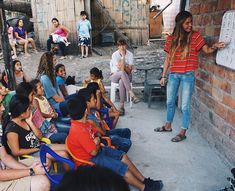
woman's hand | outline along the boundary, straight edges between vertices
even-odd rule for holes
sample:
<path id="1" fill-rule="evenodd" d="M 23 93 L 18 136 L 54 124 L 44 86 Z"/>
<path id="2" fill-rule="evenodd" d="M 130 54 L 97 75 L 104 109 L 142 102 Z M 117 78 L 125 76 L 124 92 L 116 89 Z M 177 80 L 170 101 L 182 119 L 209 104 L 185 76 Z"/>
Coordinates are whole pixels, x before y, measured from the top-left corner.
<path id="1" fill-rule="evenodd" d="M 225 43 L 223 42 L 217 42 L 212 45 L 212 49 L 224 48 L 225 47 Z"/>
<path id="2" fill-rule="evenodd" d="M 162 77 L 160 81 L 160 85 L 163 86 L 165 86 L 166 78 L 164 77 Z"/>

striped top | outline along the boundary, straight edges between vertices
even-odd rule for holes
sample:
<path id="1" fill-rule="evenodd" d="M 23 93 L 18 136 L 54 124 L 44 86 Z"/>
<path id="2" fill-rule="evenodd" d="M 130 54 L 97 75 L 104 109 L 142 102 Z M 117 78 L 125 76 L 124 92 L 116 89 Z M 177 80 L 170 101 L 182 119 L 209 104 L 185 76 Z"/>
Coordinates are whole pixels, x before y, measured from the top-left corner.
<path id="1" fill-rule="evenodd" d="M 201 48 L 206 44 L 204 40 L 201 35 L 197 32 L 193 32 L 190 46 L 189 53 L 186 57 L 182 57 L 181 54 L 182 52 L 178 50 L 177 49 L 173 60 L 171 64 L 170 65 L 170 72 L 173 73 L 185 73 L 191 71 L 195 71 L 198 67 L 198 55 Z M 164 49 L 165 52 L 169 53 L 170 46 L 171 44 L 172 36 L 168 36 L 168 37 L 165 44 Z"/>

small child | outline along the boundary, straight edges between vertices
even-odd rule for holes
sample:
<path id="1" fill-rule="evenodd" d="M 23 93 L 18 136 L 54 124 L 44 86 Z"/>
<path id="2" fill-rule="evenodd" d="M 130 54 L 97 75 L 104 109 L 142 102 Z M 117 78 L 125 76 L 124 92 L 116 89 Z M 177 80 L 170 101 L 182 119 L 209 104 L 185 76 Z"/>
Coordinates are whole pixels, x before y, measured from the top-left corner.
<path id="1" fill-rule="evenodd" d="M 22 65 L 20 61 L 18 60 L 14 60 L 13 62 L 13 66 L 14 70 L 15 80 L 16 86 L 20 84 L 21 82 L 26 81 L 24 82 L 29 82 L 30 80 L 30 79 L 22 69 Z"/>
<path id="2" fill-rule="evenodd" d="M 72 43 L 68 42 L 68 41 L 66 37 L 61 36 L 57 34 L 52 33 L 51 35 L 52 37 L 53 42 L 56 43 L 62 42 L 66 45 L 64 46 L 68 46 Z"/>
<path id="3" fill-rule="evenodd" d="M 9 41 L 11 47 L 13 51 L 13 54 L 12 59 L 17 59 L 16 48 L 16 39 L 14 38 L 13 31 L 14 30 L 12 26 L 10 26 L 10 25 L 7 21 L 7 25 L 8 29 L 7 29 Z"/>
<path id="4" fill-rule="evenodd" d="M 90 45 L 91 44 L 90 39 L 90 34 L 91 26 L 90 22 L 87 18 L 87 13 L 85 11 L 81 11 L 80 13 L 81 19 L 77 24 L 77 29 L 79 40 L 79 46 L 81 46 L 81 57 L 79 58 L 84 58 L 88 57 L 88 48 Z M 84 52 L 85 50 L 85 54 L 84 56 Z"/>
<path id="5" fill-rule="evenodd" d="M 90 71 L 90 77 L 86 79 L 83 81 L 84 85 L 84 87 L 87 87 L 88 83 L 92 82 L 96 82 L 99 86 L 100 91 L 104 94 L 105 93 L 105 89 L 102 81 L 103 79 L 102 70 L 97 69 L 99 68 L 93 67 Z"/>
<path id="6" fill-rule="evenodd" d="M 43 95 L 43 88 L 41 82 L 37 79 L 35 79 L 30 82 L 31 86 L 32 85 L 34 93 L 33 104 L 36 109 L 33 120 L 36 126 L 39 127 L 45 137 L 49 138 L 52 142 L 53 144 L 54 142 L 61 143 L 65 143 L 65 138 L 66 140 L 67 134 L 66 133 L 58 132 L 58 131 L 55 125 L 51 120 L 58 117 L 58 115 L 48 101 Z M 40 113 L 35 113 L 38 112 Z"/>
<path id="7" fill-rule="evenodd" d="M 108 123 L 107 118 L 108 117 L 112 118 L 113 120 L 111 125 L 111 127 L 109 123 L 110 129 L 112 129 L 116 127 L 120 115 L 119 112 L 115 106 L 108 97 L 107 97 L 101 92 L 97 83 L 95 82 L 90 82 L 87 87 L 88 88 L 92 90 L 96 93 L 96 100 L 97 98 L 96 108 L 100 113 L 102 118 Z M 109 116 L 104 116 L 107 115 Z"/>
<path id="8" fill-rule="evenodd" d="M 55 66 L 56 78 L 56 82 L 59 87 L 60 90 L 64 97 L 68 96 L 68 94 L 67 90 L 65 86 L 66 73 L 65 66 L 62 64 L 58 64 Z"/>

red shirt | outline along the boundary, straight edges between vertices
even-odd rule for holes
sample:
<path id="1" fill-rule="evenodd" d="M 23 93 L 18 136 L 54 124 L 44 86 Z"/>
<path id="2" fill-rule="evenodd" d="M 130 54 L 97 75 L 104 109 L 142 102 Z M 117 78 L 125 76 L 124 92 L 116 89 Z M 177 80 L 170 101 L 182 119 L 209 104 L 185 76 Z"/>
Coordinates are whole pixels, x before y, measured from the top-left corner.
<path id="1" fill-rule="evenodd" d="M 206 44 L 204 40 L 201 35 L 197 32 L 193 32 L 191 41 L 190 45 L 189 54 L 185 57 L 184 58 L 181 54 L 182 52 L 178 50 L 177 49 L 174 58 L 171 64 L 170 65 L 170 72 L 173 73 L 185 73 L 191 71 L 195 71 L 198 67 L 198 55 L 201 48 Z M 170 45 L 171 47 L 172 36 L 168 36 L 168 37 L 165 44 L 164 49 L 165 52 L 169 53 Z"/>
<path id="2" fill-rule="evenodd" d="M 67 146 L 71 152 L 74 156 L 84 160 L 90 160 L 92 157 L 91 152 L 96 149 L 96 145 L 94 142 L 95 134 L 97 131 L 98 130 L 94 127 L 88 122 L 83 123 L 75 120 L 71 120 L 71 126 L 67 139 Z M 78 166 L 82 164 L 76 161 L 75 162 L 76 166 Z"/>

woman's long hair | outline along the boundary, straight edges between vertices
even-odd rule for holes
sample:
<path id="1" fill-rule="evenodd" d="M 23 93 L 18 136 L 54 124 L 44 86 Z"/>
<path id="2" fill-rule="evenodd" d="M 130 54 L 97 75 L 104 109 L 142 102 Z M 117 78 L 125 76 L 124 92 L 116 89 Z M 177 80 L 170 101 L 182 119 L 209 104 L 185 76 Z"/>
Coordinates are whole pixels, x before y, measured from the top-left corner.
<path id="1" fill-rule="evenodd" d="M 9 104 L 9 112 L 5 118 L 3 119 L 2 128 L 3 129 L 2 142 L 3 146 L 5 147 L 8 154 L 12 153 L 7 143 L 7 139 L 6 130 L 7 125 L 8 125 L 12 118 L 16 118 L 20 116 L 22 114 L 27 111 L 27 110 L 30 105 L 30 103 L 28 97 L 21 95 L 14 95 L 11 100 Z"/>
<path id="2" fill-rule="evenodd" d="M 52 52 L 45 52 L 41 57 L 37 72 L 37 78 L 40 78 L 40 76 L 45 74 L 46 75 L 47 75 L 52 83 L 52 85 L 55 87 L 56 86 L 55 77 L 54 65 L 53 61 L 54 55 Z"/>
<path id="3" fill-rule="evenodd" d="M 190 49 L 190 45 L 192 34 L 193 31 L 189 32 L 189 33 L 184 30 L 182 24 L 183 26 L 183 24 L 187 18 L 192 18 L 192 14 L 190 12 L 186 11 L 180 11 L 182 12 L 178 13 L 175 19 L 175 25 L 172 36 L 172 39 L 169 51 L 169 61 L 171 65 L 173 61 L 177 50 L 177 49 L 182 52 L 181 57 L 184 58 L 187 56 L 188 56 Z"/>

